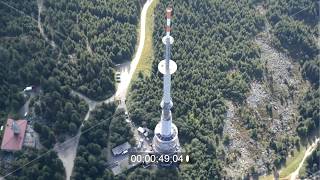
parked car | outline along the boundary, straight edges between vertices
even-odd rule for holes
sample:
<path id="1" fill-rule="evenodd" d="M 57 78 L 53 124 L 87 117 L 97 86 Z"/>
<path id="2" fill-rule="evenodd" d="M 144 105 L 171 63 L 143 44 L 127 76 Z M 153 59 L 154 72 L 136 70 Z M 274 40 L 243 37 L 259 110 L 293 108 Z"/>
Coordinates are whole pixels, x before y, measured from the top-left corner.
<path id="1" fill-rule="evenodd" d="M 126 150 L 121 153 L 123 155 L 124 155 L 128 153 L 128 150 Z"/>
<path id="2" fill-rule="evenodd" d="M 116 77 L 116 82 L 119 83 L 120 83 L 121 79 L 121 75 L 120 72 L 116 72 L 115 77 L 116 75 L 115 79 Z"/>
<path id="3" fill-rule="evenodd" d="M 127 111 L 125 113 L 125 118 L 128 119 L 129 119 L 129 115 Z"/>

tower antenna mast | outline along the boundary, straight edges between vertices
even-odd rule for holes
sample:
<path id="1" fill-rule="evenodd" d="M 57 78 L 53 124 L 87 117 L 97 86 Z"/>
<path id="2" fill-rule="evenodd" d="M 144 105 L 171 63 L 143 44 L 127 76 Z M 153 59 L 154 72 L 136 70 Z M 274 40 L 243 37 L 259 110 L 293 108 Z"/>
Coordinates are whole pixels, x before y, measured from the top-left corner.
<path id="1" fill-rule="evenodd" d="M 161 154 L 172 155 L 180 151 L 180 146 L 178 136 L 178 130 L 175 124 L 172 123 L 172 117 L 171 108 L 173 107 L 173 103 L 171 97 L 171 76 L 177 69 L 177 64 L 172 60 L 170 60 L 171 50 L 171 46 L 174 41 L 173 37 L 170 35 L 171 31 L 171 23 L 173 10 L 171 6 L 166 9 L 166 29 L 165 27 L 166 35 L 162 39 L 163 44 L 165 44 L 165 59 L 161 61 L 158 65 L 158 69 L 163 75 L 163 95 L 162 100 L 160 105 L 162 109 L 161 118 L 160 122 L 156 125 L 153 141 L 153 149 L 156 154 Z"/>

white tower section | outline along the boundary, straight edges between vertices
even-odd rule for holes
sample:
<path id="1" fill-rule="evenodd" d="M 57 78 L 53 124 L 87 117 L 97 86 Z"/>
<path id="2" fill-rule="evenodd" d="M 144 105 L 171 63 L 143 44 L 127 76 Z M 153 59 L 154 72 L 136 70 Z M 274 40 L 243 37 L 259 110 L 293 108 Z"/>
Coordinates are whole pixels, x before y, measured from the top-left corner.
<path id="1" fill-rule="evenodd" d="M 153 148 L 155 153 L 162 154 L 169 154 L 167 155 L 173 154 L 179 151 L 180 147 L 178 137 L 178 130 L 176 126 L 172 122 L 171 109 L 173 105 L 171 98 L 170 92 L 171 86 L 171 75 L 177 70 L 177 66 L 175 62 L 170 59 L 170 54 L 171 46 L 175 40 L 170 35 L 171 27 L 172 8 L 166 8 L 166 36 L 162 37 L 162 42 L 164 43 L 166 48 L 165 53 L 165 59 L 160 62 L 158 66 L 159 71 L 164 75 L 163 82 L 163 96 L 161 104 L 162 112 L 161 117 L 161 121 L 157 125 L 155 129 L 154 137 L 153 142 Z"/>

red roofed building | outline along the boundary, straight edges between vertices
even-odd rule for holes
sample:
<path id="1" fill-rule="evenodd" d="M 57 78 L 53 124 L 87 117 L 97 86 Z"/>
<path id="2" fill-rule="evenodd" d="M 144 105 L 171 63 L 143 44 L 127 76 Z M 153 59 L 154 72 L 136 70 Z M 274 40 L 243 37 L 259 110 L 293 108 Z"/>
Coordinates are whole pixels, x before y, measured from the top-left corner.
<path id="1" fill-rule="evenodd" d="M 12 119 L 8 119 L 6 124 L 2 142 L 1 146 L 1 150 L 10 151 L 16 151 L 21 150 L 23 143 L 26 129 L 27 125 L 27 121 L 25 120 L 18 120 L 16 121 Z"/>

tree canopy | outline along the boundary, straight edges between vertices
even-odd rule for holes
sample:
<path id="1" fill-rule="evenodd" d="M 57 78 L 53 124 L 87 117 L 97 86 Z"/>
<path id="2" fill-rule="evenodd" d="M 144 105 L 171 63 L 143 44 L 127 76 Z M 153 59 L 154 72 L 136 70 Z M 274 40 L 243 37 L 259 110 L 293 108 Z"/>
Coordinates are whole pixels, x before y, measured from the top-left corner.
<path id="1" fill-rule="evenodd" d="M 176 73 L 172 75 L 173 121 L 179 128 L 179 138 L 184 147 L 190 147 L 189 151 L 197 157 L 179 173 L 185 179 L 201 178 L 206 179 L 219 179 L 222 173 L 216 153 L 217 145 L 214 140 L 218 138 L 218 143 L 223 130 L 224 115 L 226 111 L 225 100 L 230 99 L 242 105 L 249 88 L 249 82 L 253 80 L 260 80 L 262 73 L 262 68 L 259 61 L 260 51 L 250 39 L 263 28 L 263 18 L 250 6 L 248 1 L 184 1 L 174 1 L 174 15 L 172 21 L 172 35 L 175 40 L 172 46 L 172 59 L 179 65 Z M 165 48 L 160 40 L 165 34 L 163 27 L 165 23 L 163 16 L 165 9 L 171 2 L 165 1 L 156 8 L 155 17 L 155 26 L 153 38 L 156 59 L 153 63 L 153 71 L 151 77 L 143 77 L 137 80 L 132 86 L 132 92 L 129 98 L 129 107 L 133 121 L 139 124 L 145 123 L 152 130 L 159 121 L 161 110 L 159 105 L 162 91 L 162 75 L 157 72 L 157 65 L 163 58 Z"/>
<path id="2" fill-rule="evenodd" d="M 11 165 L 10 170 L 6 173 L 15 171 L 5 179 L 12 180 L 35 180 L 33 179 L 42 180 L 48 179 L 57 180 L 61 180 L 65 179 L 65 171 L 62 163 L 58 157 L 55 151 L 51 151 L 47 152 L 42 150 L 41 151 L 29 149 L 23 152 L 17 152 L 15 155 L 15 159 Z M 23 165 L 27 165 L 26 167 L 22 167 Z M 28 164 L 33 161 L 36 161 L 30 164 Z"/>
<path id="3" fill-rule="evenodd" d="M 77 132 L 88 109 L 84 101 L 70 94 L 71 90 L 76 90 L 95 100 L 99 100 L 107 98 L 114 94 L 115 88 L 114 77 L 114 65 L 131 59 L 135 49 L 138 18 L 140 13 L 140 1 L 114 0 L 103 1 L 51 0 L 40 1 L 30 0 L 23 1 L 15 0 L 7 0 L 0 4 L 0 85 L 0 121 L 2 125 L 8 116 L 20 118 L 17 114 L 22 106 L 30 96 L 24 97 L 23 89 L 28 86 L 33 85 L 39 90 L 31 100 L 29 113 L 32 117 L 34 129 L 40 134 L 41 143 L 47 148 L 52 148 L 56 141 L 64 141 L 66 136 L 74 136 Z M 54 177 L 53 170 L 48 169 L 45 163 L 41 164 L 36 161 L 35 167 L 25 168 L 26 170 L 19 174 L 23 179 L 38 166 L 46 175 L 38 177 L 49 179 Z M 94 152 L 97 148 L 96 142 L 87 147 Z M 57 177 L 66 176 L 57 169 Z M 91 173 L 95 172 L 94 168 Z"/>

